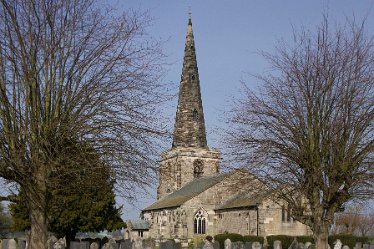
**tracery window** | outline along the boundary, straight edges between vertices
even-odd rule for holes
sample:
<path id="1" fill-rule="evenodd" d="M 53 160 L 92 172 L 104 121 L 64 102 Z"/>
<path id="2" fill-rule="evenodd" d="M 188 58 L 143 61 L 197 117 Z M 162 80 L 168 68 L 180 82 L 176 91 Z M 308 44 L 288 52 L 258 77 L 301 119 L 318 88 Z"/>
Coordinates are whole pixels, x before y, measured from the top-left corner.
<path id="1" fill-rule="evenodd" d="M 203 209 L 201 209 L 195 214 L 194 221 L 194 233 L 197 234 L 205 234 L 206 232 L 206 214 Z"/>

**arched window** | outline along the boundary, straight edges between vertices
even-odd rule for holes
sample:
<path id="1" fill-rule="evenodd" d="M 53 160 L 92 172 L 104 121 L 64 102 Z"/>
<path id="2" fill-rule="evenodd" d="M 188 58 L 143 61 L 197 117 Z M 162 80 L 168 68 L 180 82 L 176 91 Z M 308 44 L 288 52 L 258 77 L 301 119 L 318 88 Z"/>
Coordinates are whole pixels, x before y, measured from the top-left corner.
<path id="1" fill-rule="evenodd" d="M 205 210 L 200 209 L 195 215 L 194 220 L 194 233 L 197 234 L 205 234 L 206 232 L 206 215 L 204 211 Z"/>

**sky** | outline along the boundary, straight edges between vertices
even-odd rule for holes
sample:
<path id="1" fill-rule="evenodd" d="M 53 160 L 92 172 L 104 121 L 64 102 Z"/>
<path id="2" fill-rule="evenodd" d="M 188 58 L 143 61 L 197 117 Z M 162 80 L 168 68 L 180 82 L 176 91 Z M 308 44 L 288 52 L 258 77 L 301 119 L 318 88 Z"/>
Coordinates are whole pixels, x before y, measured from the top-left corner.
<path id="1" fill-rule="evenodd" d="M 313 30 L 322 21 L 323 15 L 327 13 L 332 22 L 340 23 L 344 22 L 346 18 L 360 20 L 365 18 L 369 34 L 373 34 L 374 28 L 374 0 L 274 0 L 138 0 L 110 0 L 110 4 L 119 10 L 132 9 L 142 11 L 148 11 L 153 20 L 152 24 L 148 30 L 153 37 L 165 41 L 163 48 L 167 56 L 166 74 L 164 80 L 174 86 L 177 93 L 182 68 L 183 56 L 189 9 L 191 11 L 196 50 L 208 142 L 209 147 L 221 149 L 220 142 L 219 130 L 225 127 L 225 114 L 230 108 L 232 99 L 240 96 L 241 81 L 254 89 L 259 85 L 253 74 L 266 74 L 270 69 L 269 65 L 261 55 L 261 51 L 272 52 L 279 41 L 291 42 L 294 29 L 298 30 L 302 27 Z M 155 201 L 155 189 L 151 189 L 148 197 L 141 199 L 133 206 L 124 203 L 123 216 L 125 220 L 138 218 L 140 210 Z M 174 120 L 177 103 L 177 98 L 167 104 L 167 113 Z"/>

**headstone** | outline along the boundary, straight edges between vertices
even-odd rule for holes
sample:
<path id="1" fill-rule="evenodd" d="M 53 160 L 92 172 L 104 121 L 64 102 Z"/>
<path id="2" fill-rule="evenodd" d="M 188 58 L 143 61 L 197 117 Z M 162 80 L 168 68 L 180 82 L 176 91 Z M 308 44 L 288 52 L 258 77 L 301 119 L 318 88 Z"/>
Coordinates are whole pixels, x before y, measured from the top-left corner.
<path id="1" fill-rule="evenodd" d="M 56 237 L 52 235 L 52 236 L 49 237 L 47 241 L 47 243 L 48 249 L 53 249 L 54 244 L 58 241 Z"/>
<path id="2" fill-rule="evenodd" d="M 108 242 L 104 244 L 102 248 L 103 249 L 114 249 L 113 244 Z"/>
<path id="3" fill-rule="evenodd" d="M 11 239 L 9 240 L 8 249 L 17 249 L 17 243 L 14 239 Z"/>
<path id="4" fill-rule="evenodd" d="M 334 243 L 334 249 L 341 249 L 342 247 L 342 243 L 338 238 Z"/>
<path id="5" fill-rule="evenodd" d="M 9 247 L 9 239 L 3 239 L 2 244 L 2 249 L 8 249 Z"/>
<path id="6" fill-rule="evenodd" d="M 155 246 L 155 241 L 152 239 L 144 239 L 142 243 L 143 243 L 143 248 L 146 249 L 153 249 Z"/>
<path id="7" fill-rule="evenodd" d="M 122 249 L 132 249 L 132 243 L 130 239 L 125 239 L 125 240 L 121 242 L 120 247 Z"/>
<path id="8" fill-rule="evenodd" d="M 232 249 L 232 243 L 230 239 L 226 239 L 224 242 L 224 249 Z"/>
<path id="9" fill-rule="evenodd" d="M 220 249 L 220 245 L 218 241 L 214 241 L 213 244 L 213 248 L 216 249 Z"/>
<path id="10" fill-rule="evenodd" d="M 345 245 L 341 248 L 344 249 L 350 249 L 348 245 Z"/>
<path id="11" fill-rule="evenodd" d="M 19 249 L 26 249 L 26 241 L 24 240 L 20 240 L 18 241 L 19 247 Z"/>
<path id="12" fill-rule="evenodd" d="M 307 248 L 310 249 L 316 249 L 316 248 L 315 244 L 309 244 L 311 245 Z"/>
<path id="13" fill-rule="evenodd" d="M 370 249 L 374 249 L 374 243 L 370 243 Z"/>
<path id="14" fill-rule="evenodd" d="M 261 249 L 262 247 L 261 243 L 256 241 L 252 243 L 252 249 Z"/>
<path id="15" fill-rule="evenodd" d="M 273 243 L 273 249 L 282 249 L 282 246 L 281 241 L 277 240 L 276 239 Z"/>
<path id="16" fill-rule="evenodd" d="M 139 238 L 137 238 L 137 240 L 136 238 L 132 244 L 132 249 L 143 249 L 142 242 L 143 241 Z"/>
<path id="17" fill-rule="evenodd" d="M 310 242 L 306 242 L 304 245 L 304 249 L 308 249 L 309 247 L 312 243 Z"/>
<path id="18" fill-rule="evenodd" d="M 181 242 L 175 242 L 174 245 L 174 249 L 182 249 L 182 247 Z M 150 248 L 148 249 L 152 249 L 154 248 Z M 145 247 L 144 249 L 146 249 Z"/>
<path id="19" fill-rule="evenodd" d="M 362 243 L 360 242 L 356 242 L 354 249 L 361 249 L 362 247 Z"/>
<path id="20" fill-rule="evenodd" d="M 94 242 L 90 244 L 90 249 L 100 249 L 99 246 L 100 245 L 96 242 Z"/>
<path id="21" fill-rule="evenodd" d="M 364 245 L 363 243 L 363 249 L 370 249 L 370 244 L 365 243 Z M 334 247 L 334 249 L 335 249 L 335 248 Z"/>
<path id="22" fill-rule="evenodd" d="M 232 242 L 232 249 L 239 249 L 238 242 Z"/>
<path id="23" fill-rule="evenodd" d="M 244 249 L 252 249 L 252 242 L 248 241 L 244 243 Z"/>
<path id="24" fill-rule="evenodd" d="M 295 237 L 291 244 L 288 248 L 289 249 L 298 249 L 298 243 L 296 239 Z"/>
<path id="25" fill-rule="evenodd" d="M 87 241 L 80 241 L 82 242 L 75 241 L 71 241 L 70 244 L 70 249 L 89 249 L 89 242 Z"/>
<path id="26" fill-rule="evenodd" d="M 298 244 L 298 249 L 304 249 L 304 243 L 300 242 Z"/>
<path id="27" fill-rule="evenodd" d="M 197 242 L 196 245 L 196 249 L 203 249 L 205 244 L 204 242 Z"/>

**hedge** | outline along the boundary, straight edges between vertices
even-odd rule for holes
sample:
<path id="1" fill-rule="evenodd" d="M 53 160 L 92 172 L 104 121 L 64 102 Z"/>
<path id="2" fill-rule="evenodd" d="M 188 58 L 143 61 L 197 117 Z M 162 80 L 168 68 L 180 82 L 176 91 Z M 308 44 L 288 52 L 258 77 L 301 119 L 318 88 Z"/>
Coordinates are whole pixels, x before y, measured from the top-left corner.
<path id="1" fill-rule="evenodd" d="M 239 241 L 243 241 L 243 236 L 239 234 L 233 233 L 225 233 L 223 234 L 218 234 L 214 236 L 214 240 L 219 242 L 220 248 L 223 249 L 224 249 L 224 242 L 226 239 L 230 239 L 233 242 Z"/>

